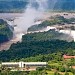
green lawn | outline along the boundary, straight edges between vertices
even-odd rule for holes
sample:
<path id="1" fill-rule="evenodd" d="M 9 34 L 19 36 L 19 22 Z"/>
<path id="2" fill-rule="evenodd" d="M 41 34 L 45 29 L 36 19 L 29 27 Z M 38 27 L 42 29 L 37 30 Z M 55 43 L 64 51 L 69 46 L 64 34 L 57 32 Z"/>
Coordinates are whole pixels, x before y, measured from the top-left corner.
<path id="1" fill-rule="evenodd" d="M 48 75 L 54 75 L 54 72 L 52 71 L 47 71 Z"/>
<path id="2" fill-rule="evenodd" d="M 56 67 L 61 66 L 62 66 L 61 63 L 53 63 L 55 62 L 47 64 L 50 66 L 58 66 Z"/>
<path id="3" fill-rule="evenodd" d="M 52 71 L 47 71 L 48 75 L 54 75 L 54 72 Z M 63 75 L 66 73 L 62 72 L 59 74 Z M 69 75 L 73 75 L 70 71 L 69 73 L 68 71 Z"/>
<path id="4" fill-rule="evenodd" d="M 73 75 L 73 73 L 69 72 L 68 71 L 69 75 Z"/>

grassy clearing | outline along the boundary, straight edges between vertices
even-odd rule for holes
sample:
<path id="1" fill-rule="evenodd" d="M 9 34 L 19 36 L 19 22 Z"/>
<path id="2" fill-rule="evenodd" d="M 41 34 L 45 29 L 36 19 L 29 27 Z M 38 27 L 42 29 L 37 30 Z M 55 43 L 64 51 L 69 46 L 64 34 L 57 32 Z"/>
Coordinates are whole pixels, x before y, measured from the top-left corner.
<path id="1" fill-rule="evenodd" d="M 69 72 L 68 71 L 69 75 L 73 75 L 73 73 Z"/>
<path id="2" fill-rule="evenodd" d="M 54 75 L 54 71 L 45 71 L 49 74 L 46 75 Z M 65 75 L 65 72 L 58 72 L 62 75 Z M 68 71 L 69 75 L 73 75 L 73 73 L 69 72 Z"/>
<path id="3" fill-rule="evenodd" d="M 54 72 L 52 71 L 47 71 L 48 75 L 54 75 Z"/>

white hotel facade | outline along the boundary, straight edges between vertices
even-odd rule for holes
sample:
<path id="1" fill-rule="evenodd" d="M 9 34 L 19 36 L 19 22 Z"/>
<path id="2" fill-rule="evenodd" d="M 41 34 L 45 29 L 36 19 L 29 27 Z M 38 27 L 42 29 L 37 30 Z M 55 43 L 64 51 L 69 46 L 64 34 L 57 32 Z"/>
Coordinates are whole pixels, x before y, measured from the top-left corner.
<path id="1" fill-rule="evenodd" d="M 16 70 L 25 71 L 29 71 L 36 70 L 36 68 L 41 67 L 46 67 L 47 63 L 45 62 L 2 62 L 1 66 L 2 64 L 2 67 L 6 68 L 10 68 L 11 70 L 12 71 L 16 71 L 14 70 L 18 71 Z"/>

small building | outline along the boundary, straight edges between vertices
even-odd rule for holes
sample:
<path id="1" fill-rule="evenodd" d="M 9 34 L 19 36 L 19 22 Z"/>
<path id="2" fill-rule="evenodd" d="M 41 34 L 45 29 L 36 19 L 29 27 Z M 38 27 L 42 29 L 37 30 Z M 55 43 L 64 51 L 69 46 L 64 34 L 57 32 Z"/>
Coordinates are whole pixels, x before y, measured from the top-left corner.
<path id="1" fill-rule="evenodd" d="M 10 68 L 11 70 L 14 69 L 12 70 L 16 69 L 22 71 L 30 71 L 35 70 L 39 67 L 46 67 L 47 63 L 45 62 L 2 62 L 2 67 L 6 68 Z"/>
<path id="2" fill-rule="evenodd" d="M 75 69 L 75 66 L 72 66 L 73 69 Z"/>
<path id="3" fill-rule="evenodd" d="M 75 56 L 73 56 L 63 55 L 64 60 L 65 59 L 68 59 L 75 58 Z"/>

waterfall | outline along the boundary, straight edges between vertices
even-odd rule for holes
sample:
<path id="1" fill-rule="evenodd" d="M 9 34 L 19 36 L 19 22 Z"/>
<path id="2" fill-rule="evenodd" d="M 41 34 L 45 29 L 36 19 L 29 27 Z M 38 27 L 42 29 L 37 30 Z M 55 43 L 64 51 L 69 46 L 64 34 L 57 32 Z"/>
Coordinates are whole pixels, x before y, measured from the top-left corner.
<path id="1" fill-rule="evenodd" d="M 25 33 L 30 26 L 34 25 L 36 19 L 39 19 L 43 17 L 44 10 L 45 12 L 47 8 L 47 0 L 29 0 L 29 4 L 28 4 L 26 9 L 25 10 L 23 14 L 22 12 L 23 15 L 22 16 L 15 19 L 14 21 L 15 25 L 16 25 L 18 26 L 14 28 L 15 33 L 17 36 L 17 32 L 18 34 L 17 38 L 18 36 L 22 37 L 23 33 Z M 20 34 L 20 35 L 19 36 L 19 34 Z M 22 35 L 21 36 L 21 34 L 22 34 Z"/>

